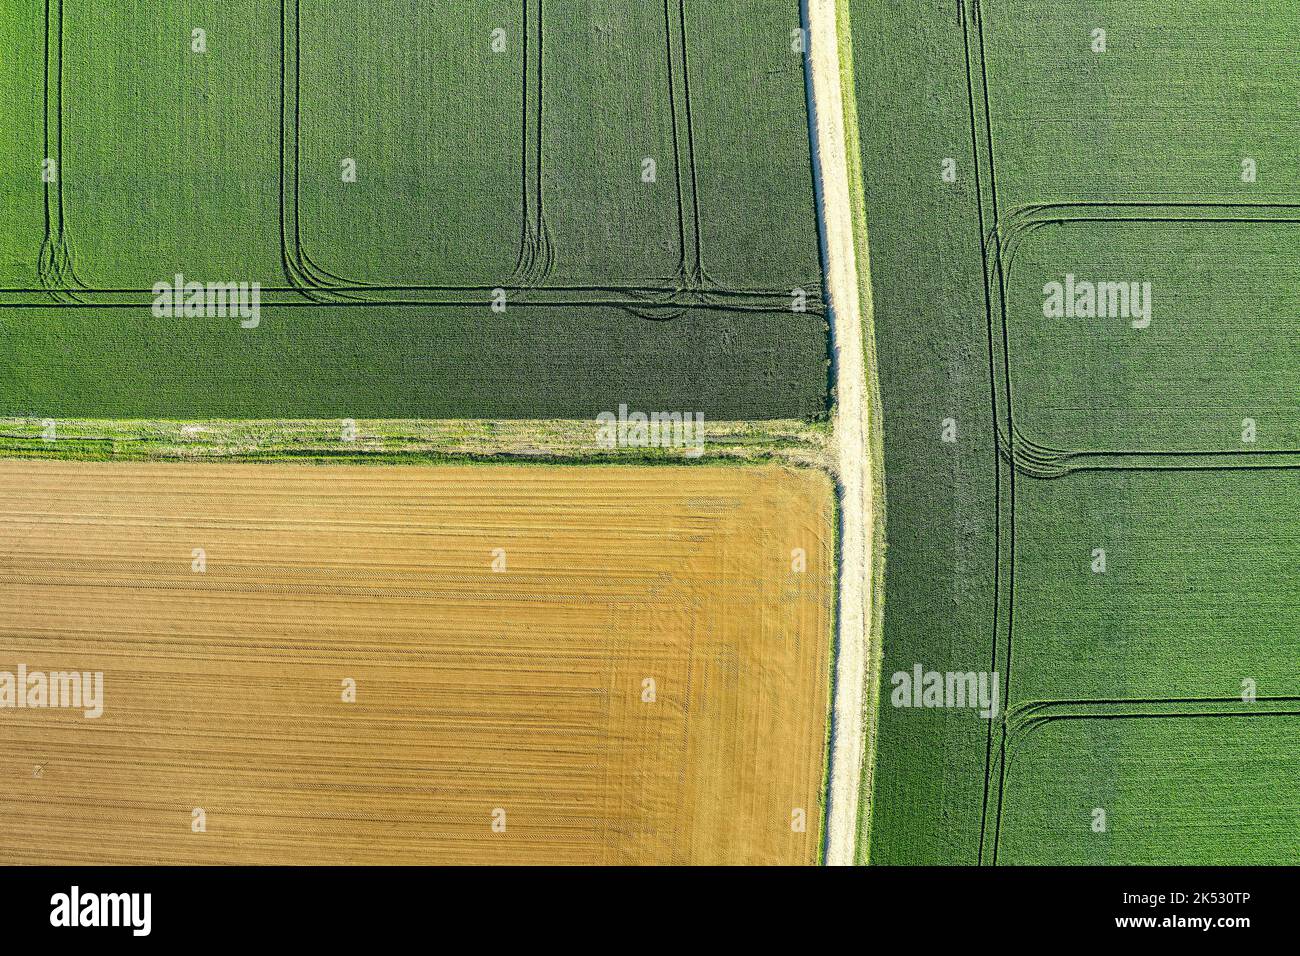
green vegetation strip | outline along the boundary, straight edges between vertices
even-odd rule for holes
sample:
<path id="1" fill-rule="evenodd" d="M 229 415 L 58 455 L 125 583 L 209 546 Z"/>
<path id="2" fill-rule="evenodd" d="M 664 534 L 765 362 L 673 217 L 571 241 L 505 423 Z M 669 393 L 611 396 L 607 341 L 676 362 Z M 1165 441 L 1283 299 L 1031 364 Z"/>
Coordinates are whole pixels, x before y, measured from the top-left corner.
<path id="1" fill-rule="evenodd" d="M 0 457 L 32 457 L 99 460 L 296 461 L 414 464 L 467 459 L 555 462 L 598 461 L 666 463 L 783 461 L 825 468 L 828 457 L 828 425 L 793 420 L 765 422 L 705 422 L 701 455 L 691 456 L 692 446 L 663 447 L 606 446 L 598 422 L 540 421 L 311 420 L 307 421 L 140 421 L 0 419 Z"/>

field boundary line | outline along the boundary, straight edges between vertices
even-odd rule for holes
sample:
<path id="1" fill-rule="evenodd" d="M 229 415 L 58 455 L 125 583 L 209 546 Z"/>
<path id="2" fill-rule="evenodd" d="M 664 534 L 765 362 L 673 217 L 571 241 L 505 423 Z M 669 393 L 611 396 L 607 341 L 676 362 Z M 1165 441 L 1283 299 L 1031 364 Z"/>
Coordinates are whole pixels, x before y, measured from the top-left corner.
<path id="1" fill-rule="evenodd" d="M 1122 717 L 1140 718 L 1144 717 L 1163 718 L 1218 716 L 1292 715 L 1300 712 L 1300 695 L 1278 695 L 1274 696 L 1260 696 L 1249 702 L 1239 697 L 1108 698 L 1029 701 L 1018 704 L 1004 715 L 1013 739 L 1021 736 L 1040 723 L 1057 719 L 1110 719 Z"/>
<path id="2" fill-rule="evenodd" d="M 997 233 L 996 206 L 996 187 L 992 173 L 992 143 L 987 124 L 987 97 L 981 109 L 976 102 L 976 68 L 980 70 L 978 83 L 983 90 L 983 57 L 978 60 L 972 54 L 970 33 L 979 28 L 979 11 L 975 1 L 968 4 L 958 0 L 956 15 L 961 31 L 968 102 L 970 144 L 976 189 L 976 218 L 979 238 L 986 325 L 986 342 L 989 377 L 990 423 L 993 433 L 994 527 L 992 574 L 992 617 L 990 639 L 990 671 L 1001 675 L 1003 700 L 1009 689 L 1009 666 L 1000 666 L 1000 654 L 1010 652 L 999 639 L 1003 623 L 1003 605 L 1010 607 L 1010 565 L 1014 555 L 1014 487 L 1015 469 L 1007 465 L 1000 443 L 1000 401 L 993 296 L 993 280 L 990 268 L 989 250 Z M 989 825 L 989 812 L 995 775 L 994 764 L 1005 746 L 1005 731 L 1000 745 L 995 749 L 995 723 L 990 720 L 985 747 L 985 764 L 977 861 L 983 865 Z M 1010 525 L 1004 534 L 1004 520 Z"/>

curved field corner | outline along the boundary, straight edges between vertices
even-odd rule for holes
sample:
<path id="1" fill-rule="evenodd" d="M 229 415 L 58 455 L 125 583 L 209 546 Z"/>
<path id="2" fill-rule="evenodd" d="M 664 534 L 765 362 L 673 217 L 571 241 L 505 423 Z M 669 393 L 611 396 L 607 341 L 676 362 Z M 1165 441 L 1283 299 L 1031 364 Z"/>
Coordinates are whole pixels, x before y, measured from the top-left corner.
<path id="1" fill-rule="evenodd" d="M 383 468 L 336 466 L 3 462 L 0 470 L 0 669 L 103 673 L 100 717 L 69 709 L 9 709 L 0 743 L 0 854 L 8 863 L 811 863 L 819 857 L 834 577 L 834 501 L 823 472 L 780 468 L 487 466 Z"/>

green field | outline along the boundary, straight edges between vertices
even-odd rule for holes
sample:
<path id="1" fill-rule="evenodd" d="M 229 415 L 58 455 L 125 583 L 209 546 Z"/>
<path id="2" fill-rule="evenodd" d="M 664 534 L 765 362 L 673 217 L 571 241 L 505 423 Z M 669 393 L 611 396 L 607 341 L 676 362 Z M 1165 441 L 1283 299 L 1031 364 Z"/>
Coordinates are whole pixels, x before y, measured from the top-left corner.
<path id="1" fill-rule="evenodd" d="M 1300 857 L 1294 782 L 1300 769 L 1300 673 L 1296 672 L 1294 595 L 1300 592 L 1299 276 L 1300 213 L 1292 132 L 1299 84 L 1288 66 L 1300 34 L 1291 4 L 1204 3 L 1185 11 L 1145 3 L 984 0 L 961 3 L 852 1 L 851 17 L 883 414 L 888 516 L 882 675 L 868 860 L 878 863 L 1279 863 Z M 940 672 L 996 672 L 1003 708 L 991 722 L 969 707 L 906 708 L 891 702 L 891 676 L 917 666 Z M 1049 287 L 1068 278 L 1141 286 L 1149 309 L 1051 311 Z M 1093 829 L 1093 810 L 1105 811 L 1105 830 Z"/>
<path id="2" fill-rule="evenodd" d="M 401 0 L 282 0 L 144 0 L 129 7 L 85 0 L 18 0 L 0 27 L 8 65 L 0 84 L 0 106 L 8 117 L 0 148 L 0 417 L 159 418 L 588 418 L 615 407 L 697 410 L 714 419 L 824 418 L 829 398 L 828 355 L 803 56 L 791 41 L 801 22 L 797 0 L 585 0 L 579 4 L 526 0 L 433 6 Z M 264 312 L 256 329 L 228 317 L 152 315 L 153 286 L 178 274 L 199 283 L 259 282 Z"/>
<path id="3" fill-rule="evenodd" d="M 1074 474 L 1051 480 L 1028 479 L 1017 484 L 1016 563 L 1010 705 L 1066 699 L 1240 699 L 1243 678 L 1255 680 L 1258 697 L 1297 694 L 1295 635 L 1300 632 L 1300 608 L 1295 600 L 1296 558 L 1300 551 L 1300 471 L 1247 469 L 1227 471 L 1159 471 L 1136 469 Z M 1092 571 L 1094 547 L 1108 552 L 1105 573 Z"/>
<path id="4" fill-rule="evenodd" d="M 1078 453 L 1300 452 L 1300 433 L 1295 376 L 1283 373 L 1300 368 L 1300 336 L 1278 333 L 1296 329 L 1300 305 L 1300 221 L 1263 223 L 1239 220 L 1223 222 L 1074 222 L 1048 225 L 1027 235 L 1006 271 L 1008 289 L 1006 322 L 1017 438 L 1026 445 Z M 1044 321 L 1041 290 L 1046 281 L 1060 281 L 1063 262 L 1085 275 L 1150 277 L 1153 303 L 1150 327 L 1135 330 L 1131 321 L 1109 318 Z M 1248 418 L 1256 422 L 1255 442 L 1243 444 L 1241 424 Z"/>
<path id="5" fill-rule="evenodd" d="M 1037 725 L 1020 739 L 1009 771 L 999 862 L 1008 864 L 1127 865 L 1222 865 L 1224 861 L 1247 860 L 1263 865 L 1294 865 L 1296 848 L 1292 837 L 1300 823 L 1300 712 L 1293 706 L 1289 714 L 1262 712 L 1254 716 L 1141 716 L 1052 720 Z M 1106 808 L 1105 831 L 1092 831 L 1093 812 L 1100 806 Z"/>

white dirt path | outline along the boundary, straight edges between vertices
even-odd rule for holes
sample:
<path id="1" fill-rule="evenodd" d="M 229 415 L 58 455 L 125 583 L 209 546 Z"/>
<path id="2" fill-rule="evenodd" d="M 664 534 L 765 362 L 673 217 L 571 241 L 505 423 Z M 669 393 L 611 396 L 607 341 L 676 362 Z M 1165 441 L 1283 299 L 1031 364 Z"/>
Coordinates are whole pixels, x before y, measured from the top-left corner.
<path id="1" fill-rule="evenodd" d="M 859 817 L 864 763 L 868 756 L 867 740 L 869 691 L 870 627 L 872 617 L 871 554 L 875 516 L 868 425 L 869 406 L 865 372 L 863 304 L 860 300 L 857 258 L 853 232 L 853 196 L 849 180 L 844 94 L 841 79 L 836 0 L 808 0 L 808 24 L 823 196 L 828 288 L 833 311 L 832 346 L 835 355 L 837 400 L 833 425 L 833 450 L 839 487 L 841 514 L 841 562 L 839 584 L 838 642 L 825 861 L 827 865 L 853 865 Z"/>

